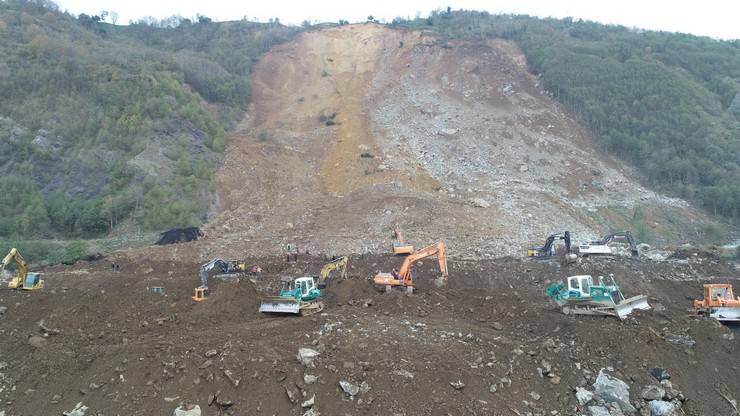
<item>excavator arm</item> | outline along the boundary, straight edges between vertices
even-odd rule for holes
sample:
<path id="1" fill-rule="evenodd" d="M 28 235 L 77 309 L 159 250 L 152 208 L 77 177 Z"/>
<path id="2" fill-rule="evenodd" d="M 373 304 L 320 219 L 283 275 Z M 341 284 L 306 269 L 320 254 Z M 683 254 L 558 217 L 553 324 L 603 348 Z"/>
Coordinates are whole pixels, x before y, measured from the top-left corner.
<path id="1" fill-rule="evenodd" d="M 416 251 L 405 258 L 398 273 L 400 280 L 402 280 L 405 286 L 413 286 L 411 270 L 414 264 L 423 259 L 428 257 L 437 256 L 441 273 L 443 278 L 447 278 L 448 276 L 447 260 L 446 259 L 445 246 L 443 241 L 439 241 L 438 243 Z"/>
<path id="2" fill-rule="evenodd" d="M 343 256 L 336 260 L 326 264 L 322 267 L 318 284 L 319 288 L 326 287 L 330 279 L 330 275 L 333 271 L 338 269 L 342 269 L 342 276 L 346 278 L 346 270 L 348 262 L 348 256 Z"/>
<path id="3" fill-rule="evenodd" d="M 200 286 L 203 287 L 207 286 L 208 273 L 212 270 L 217 267 L 223 272 L 226 272 L 229 268 L 228 263 L 222 259 L 216 258 L 202 265 L 200 271 Z"/>
<path id="4" fill-rule="evenodd" d="M 18 269 L 18 275 L 12 279 L 7 285 L 12 288 L 17 288 L 22 286 L 27 274 L 27 267 L 26 263 L 24 259 L 20 253 L 16 248 L 12 248 L 7 255 L 3 258 L 2 263 L 2 270 L 4 270 L 13 260 L 16 264 Z"/>

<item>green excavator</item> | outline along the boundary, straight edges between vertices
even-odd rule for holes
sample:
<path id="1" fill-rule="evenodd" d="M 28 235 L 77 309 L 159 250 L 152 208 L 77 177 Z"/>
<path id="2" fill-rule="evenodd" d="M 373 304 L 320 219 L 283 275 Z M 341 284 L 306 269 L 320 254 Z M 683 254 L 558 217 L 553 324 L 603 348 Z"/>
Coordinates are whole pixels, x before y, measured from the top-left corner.
<path id="1" fill-rule="evenodd" d="M 591 275 L 580 275 L 568 277 L 567 286 L 562 282 L 554 283 L 546 288 L 546 293 L 557 305 L 561 307 L 564 314 L 613 316 L 624 319 L 635 310 L 649 310 L 650 306 L 647 301 L 647 296 L 639 295 L 629 298 L 625 298 L 611 273 L 606 280 L 602 275 L 597 279 L 599 283 L 595 284 Z"/>
<path id="2" fill-rule="evenodd" d="M 321 290 L 317 287 L 313 277 L 299 277 L 294 280 L 287 278 L 282 279 L 282 287 L 278 296 L 267 297 L 262 300 L 259 311 L 263 313 L 292 314 L 299 314 L 304 316 L 314 314 L 320 312 L 324 309 L 324 302 L 321 300 L 322 294 Z"/>

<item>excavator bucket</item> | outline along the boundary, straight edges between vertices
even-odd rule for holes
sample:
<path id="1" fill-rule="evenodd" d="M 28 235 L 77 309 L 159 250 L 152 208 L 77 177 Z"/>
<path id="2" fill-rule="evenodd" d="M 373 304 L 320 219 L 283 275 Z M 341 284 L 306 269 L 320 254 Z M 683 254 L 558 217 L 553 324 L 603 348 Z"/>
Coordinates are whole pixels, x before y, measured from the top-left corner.
<path id="1" fill-rule="evenodd" d="M 259 312 L 266 313 L 282 313 L 299 314 L 301 307 L 300 301 L 289 297 L 281 297 L 269 297 L 262 300 L 259 310 Z"/>
<path id="2" fill-rule="evenodd" d="M 648 302 L 647 296 L 643 295 L 638 295 L 623 300 L 617 304 L 616 304 L 614 308 L 617 315 L 620 319 L 625 319 L 629 315 L 635 310 L 650 310 L 651 308 Z"/>

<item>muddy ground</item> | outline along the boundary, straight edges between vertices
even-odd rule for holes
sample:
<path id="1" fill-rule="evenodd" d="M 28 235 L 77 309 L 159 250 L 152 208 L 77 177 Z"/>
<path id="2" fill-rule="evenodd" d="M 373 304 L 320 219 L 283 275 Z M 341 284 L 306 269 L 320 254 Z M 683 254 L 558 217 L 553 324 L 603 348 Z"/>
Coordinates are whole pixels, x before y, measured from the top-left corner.
<path id="1" fill-rule="evenodd" d="M 257 312 L 260 296 L 272 294 L 279 277 L 317 274 L 325 259 L 302 256 L 297 263 L 286 264 L 283 257 L 247 259 L 265 269 L 262 282 L 210 280 L 211 297 L 198 304 L 189 298 L 198 281 L 198 263 L 139 260 L 122 253 L 101 261 L 54 267 L 44 271 L 45 289 L 34 292 L 0 290 L 0 304 L 9 307 L 0 321 L 0 413 L 7 416 L 58 415 L 81 402 L 90 408 L 89 415 L 169 415 L 180 402 L 198 403 L 206 416 L 221 414 L 220 404 L 234 403 L 225 411 L 235 415 L 302 415 L 301 403 L 315 395 L 315 409 L 324 415 L 572 415 L 589 413 L 574 399 L 575 386 L 590 386 L 601 368 L 614 368 L 613 374 L 630 384 L 632 404 L 643 406 L 639 391 L 653 381 L 647 370 L 653 366 L 668 368 L 674 386 L 685 394 L 684 410 L 687 415 L 730 415 L 735 413 L 718 390 L 740 399 L 740 339 L 728 328 L 711 321 L 687 316 L 688 297 L 699 296 L 702 282 L 736 275 L 734 266 L 717 259 L 668 261 L 590 259 L 578 265 L 562 266 L 556 261 L 528 261 L 508 258 L 475 262 L 450 260 L 449 285 L 439 288 L 430 283 L 438 273 L 436 261 L 425 261 L 419 268 L 417 294 L 379 293 L 369 280 L 374 272 L 399 266 L 401 259 L 390 255 L 351 258 L 348 280 L 333 280 L 325 293 L 326 311 L 309 317 L 263 316 Z M 614 318 L 564 316 L 543 296 L 544 288 L 551 281 L 576 273 L 614 273 L 628 296 L 645 293 L 656 310 L 637 313 L 622 323 Z M 306 368 L 295 357 L 303 346 L 321 352 L 313 368 Z M 351 398 L 340 389 L 340 379 L 370 388 Z M 692 347 L 667 342 L 668 335 L 687 335 L 697 343 Z M 122 272 L 110 272 L 111 258 L 122 264 Z M 166 288 L 164 296 L 147 291 L 153 285 Z M 313 385 L 304 383 L 305 374 L 319 377 Z M 209 406 L 209 396 L 218 394 L 218 400 Z M 539 375 L 551 365 L 550 375 Z"/>

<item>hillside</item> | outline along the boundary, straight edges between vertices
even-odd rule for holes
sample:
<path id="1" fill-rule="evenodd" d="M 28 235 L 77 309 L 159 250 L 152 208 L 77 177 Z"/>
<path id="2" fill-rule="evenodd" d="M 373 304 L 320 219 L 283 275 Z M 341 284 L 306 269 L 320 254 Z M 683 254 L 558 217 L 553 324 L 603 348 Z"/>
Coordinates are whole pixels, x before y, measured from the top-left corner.
<path id="1" fill-rule="evenodd" d="M 646 31 L 571 19 L 539 19 L 526 16 L 496 15 L 472 11 L 434 12 L 427 18 L 410 21 L 395 19 L 393 25 L 431 32 L 441 36 L 484 43 L 493 39 L 502 38 L 514 41 L 525 53 L 529 70 L 538 76 L 547 92 L 581 117 L 602 148 L 637 168 L 645 182 L 669 193 L 692 200 L 712 212 L 736 222 L 740 214 L 740 86 L 740 40 L 723 41 L 683 34 Z"/>
<path id="2" fill-rule="evenodd" d="M 510 41 L 493 41 L 485 45 L 459 41 L 449 41 L 417 32 L 390 29 L 381 25 L 369 24 L 337 27 L 303 33 L 294 41 L 275 47 L 258 62 L 253 73 L 253 98 L 248 121 L 231 136 L 223 165 L 216 176 L 221 210 L 206 230 L 213 239 L 207 253 L 234 256 L 240 253 L 279 253 L 283 244 L 294 243 L 312 252 L 385 252 L 393 226 L 400 226 L 418 247 L 444 237 L 455 254 L 469 256 L 521 255 L 525 246 L 542 241 L 549 233 L 570 229 L 582 240 L 597 237 L 613 228 L 635 228 L 639 240 L 659 243 L 700 239 L 707 218 L 684 201 L 660 195 L 642 186 L 630 168 L 603 153 L 571 114 L 547 94 L 527 70 L 523 53 Z"/>
<path id="3" fill-rule="evenodd" d="M 199 224 L 205 220 L 214 199 L 212 176 L 222 157 L 226 130 L 240 120 L 249 98 L 249 71 L 254 58 L 273 44 L 287 40 L 297 29 L 271 24 L 245 22 L 222 23 L 181 21 L 177 30 L 142 24 L 122 28 L 101 22 L 98 16 L 72 16 L 59 12 L 52 3 L 11 1 L 0 3 L 0 163 L 0 191 L 5 198 L 0 211 L 0 238 L 70 238 L 103 236 L 119 228 L 128 233 Z"/>

